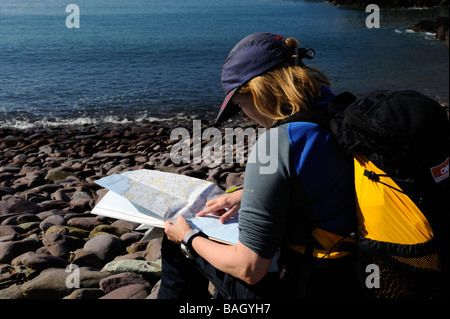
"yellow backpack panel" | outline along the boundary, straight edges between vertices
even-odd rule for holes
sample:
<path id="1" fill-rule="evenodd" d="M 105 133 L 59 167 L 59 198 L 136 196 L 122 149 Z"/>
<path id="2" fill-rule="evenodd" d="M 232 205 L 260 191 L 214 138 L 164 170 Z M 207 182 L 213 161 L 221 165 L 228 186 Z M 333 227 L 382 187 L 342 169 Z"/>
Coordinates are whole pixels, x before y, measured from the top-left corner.
<path id="1" fill-rule="evenodd" d="M 427 220 L 423 214 L 410 198 L 399 190 L 402 190 L 392 179 L 387 176 L 380 176 L 381 183 L 370 179 L 364 175 L 365 170 L 371 171 L 379 175 L 385 175 L 385 173 L 371 162 L 362 156 L 355 154 L 354 159 L 355 181 L 355 187 L 357 199 L 358 228 L 360 233 L 366 238 L 384 242 L 390 242 L 400 244 L 415 244 L 427 242 L 433 237 L 433 232 Z"/>

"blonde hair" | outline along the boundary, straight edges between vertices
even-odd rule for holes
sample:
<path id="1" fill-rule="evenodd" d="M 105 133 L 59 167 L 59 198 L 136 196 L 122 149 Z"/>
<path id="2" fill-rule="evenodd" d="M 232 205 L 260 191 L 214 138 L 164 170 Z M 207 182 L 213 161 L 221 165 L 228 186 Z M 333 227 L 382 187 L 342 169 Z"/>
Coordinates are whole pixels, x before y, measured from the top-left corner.
<path id="1" fill-rule="evenodd" d="M 307 105 L 318 98 L 320 94 L 322 86 L 330 86 L 330 81 L 322 72 L 314 68 L 306 66 L 302 62 L 296 67 L 293 62 L 297 56 L 293 55 L 292 60 L 282 64 L 274 69 L 252 79 L 242 86 L 237 92 L 239 94 L 252 94 L 255 106 L 259 113 L 275 121 L 284 119 L 298 112 L 302 109 L 307 109 Z M 293 49 L 299 47 L 299 42 L 294 38 L 286 38 L 285 43 L 288 47 Z"/>

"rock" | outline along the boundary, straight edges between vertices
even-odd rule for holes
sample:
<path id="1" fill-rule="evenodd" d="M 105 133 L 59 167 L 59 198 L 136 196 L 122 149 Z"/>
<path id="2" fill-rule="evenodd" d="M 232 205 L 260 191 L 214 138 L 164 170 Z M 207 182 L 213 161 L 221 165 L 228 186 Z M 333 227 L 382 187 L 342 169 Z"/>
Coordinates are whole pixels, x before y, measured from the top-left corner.
<path id="1" fill-rule="evenodd" d="M 155 261 L 149 261 L 128 259 L 126 260 L 112 261 L 108 263 L 103 267 L 101 271 L 106 271 L 112 273 L 128 272 L 132 272 L 140 274 L 146 279 L 153 279 L 161 275 L 161 260 Z"/>
<path id="2" fill-rule="evenodd" d="M 155 261 L 161 258 L 161 252 L 162 238 L 156 238 L 149 241 L 145 250 L 144 256 L 145 260 L 150 261 Z"/>
<path id="3" fill-rule="evenodd" d="M 70 294 L 79 284 L 79 288 L 98 288 L 99 281 L 103 278 L 109 275 L 107 272 L 102 272 L 86 267 L 82 267 L 71 271 L 67 271 L 66 268 L 51 268 L 43 271 L 36 277 L 22 285 L 20 290 L 25 297 L 29 299 L 54 299 L 61 298 Z M 77 278 L 77 274 L 80 276 Z M 78 273 L 74 272 L 79 271 Z"/>
<path id="4" fill-rule="evenodd" d="M 114 290 L 98 299 L 145 299 L 149 294 L 150 289 L 148 286 L 140 284 L 132 284 Z"/>
<path id="5" fill-rule="evenodd" d="M 129 254 L 134 253 L 138 251 L 141 251 L 146 249 L 149 242 L 149 240 L 146 240 L 142 241 L 138 241 L 133 243 L 126 248 L 126 250 Z"/>
<path id="6" fill-rule="evenodd" d="M 17 226 L 9 225 L 0 225 L 0 238 L 6 236 L 11 236 L 14 238 L 19 238 L 20 236 L 20 230 Z"/>
<path id="7" fill-rule="evenodd" d="M 42 220 L 35 214 L 19 214 L 16 220 L 17 224 L 20 224 L 30 222 L 39 222 Z"/>
<path id="8" fill-rule="evenodd" d="M 116 274 L 103 278 L 99 283 L 100 287 L 106 294 L 116 289 L 132 284 L 141 284 L 150 287 L 150 283 L 144 279 L 142 275 L 134 273 L 128 272 Z"/>
<path id="9" fill-rule="evenodd" d="M 115 257 L 113 261 L 124 260 L 128 259 L 145 260 L 144 255 L 145 251 L 136 251 L 138 252 L 130 253 L 126 254 Z"/>
<path id="10" fill-rule="evenodd" d="M 22 197 L 15 195 L 5 195 L 0 202 L 0 215 L 14 213 L 37 212 L 43 210 L 40 206 Z"/>
<path id="11" fill-rule="evenodd" d="M 92 230 L 97 226 L 101 224 L 94 216 L 90 216 L 92 217 L 76 217 L 72 218 L 67 221 L 67 225 L 79 228 L 88 230 Z"/>
<path id="12" fill-rule="evenodd" d="M 66 267 L 67 263 L 64 259 L 54 256 L 46 254 L 42 254 L 30 252 L 28 252 L 14 259 L 11 263 L 13 266 L 19 265 L 23 265 L 36 271 L 40 272 L 48 268 L 57 268 Z"/>
<path id="13" fill-rule="evenodd" d="M 120 152 L 113 153 L 109 153 L 99 152 L 94 154 L 93 153 L 93 158 L 96 159 L 115 158 L 123 158 L 134 157 L 138 154 L 134 153 L 118 153 Z"/>
<path id="14" fill-rule="evenodd" d="M 68 202 L 70 202 L 70 199 L 67 195 L 63 189 L 57 189 L 51 196 L 52 200 Z"/>
<path id="15" fill-rule="evenodd" d="M 21 285 L 13 285 L 11 286 L 0 290 L 0 299 L 23 299 L 25 298 L 21 290 Z"/>
<path id="16" fill-rule="evenodd" d="M 5 195 L 14 195 L 12 194 L 16 193 L 16 189 L 15 189 L 11 187 L 0 187 L 0 198 Z"/>
<path id="17" fill-rule="evenodd" d="M 49 155 L 50 154 L 53 152 L 53 148 L 51 146 L 47 145 L 42 145 L 44 146 L 39 147 L 39 152 Z"/>
<path id="18" fill-rule="evenodd" d="M 101 232 L 105 233 L 109 233 L 119 237 L 126 233 L 130 232 L 130 230 L 125 228 L 121 228 L 111 225 L 98 225 L 90 232 L 90 236 L 88 237 L 93 238 L 97 233 Z"/>
<path id="19" fill-rule="evenodd" d="M 69 207 L 69 203 L 65 202 L 67 201 L 59 200 L 45 200 L 47 201 L 43 201 L 38 204 L 42 209 L 43 210 L 61 210 L 66 208 Z"/>
<path id="20" fill-rule="evenodd" d="M 45 232 L 51 227 L 55 225 L 65 225 L 67 224 L 66 220 L 63 216 L 59 215 L 53 215 L 46 218 L 39 224 L 39 228 Z"/>
<path id="21" fill-rule="evenodd" d="M 93 199 L 85 198 L 75 198 L 70 201 L 70 210 L 74 212 L 84 212 L 90 210 L 94 207 L 94 201 Z"/>
<path id="22" fill-rule="evenodd" d="M 22 240 L 10 242 L 0 242 L 0 263 L 9 263 L 16 257 L 26 252 L 30 251 L 34 251 L 43 245 L 38 239 L 34 238 L 27 238 Z"/>
<path id="23" fill-rule="evenodd" d="M 101 259 L 95 253 L 91 252 L 87 252 L 83 249 L 77 249 L 74 253 L 73 261 L 72 259 L 71 261 L 72 263 L 77 265 L 81 267 L 86 266 L 95 268 L 100 269 L 105 265 L 105 262 Z"/>
<path id="24" fill-rule="evenodd" d="M 61 233 L 59 234 L 67 235 L 80 238 L 86 238 L 89 236 L 90 232 L 87 230 L 75 227 L 59 225 L 54 225 L 47 229 L 46 234 L 54 232 Z"/>
<path id="25" fill-rule="evenodd" d="M 123 228 L 130 230 L 134 230 L 141 225 L 140 223 L 130 222 L 132 221 L 119 220 L 115 220 L 111 225 L 116 227 Z M 98 217 L 100 217 L 99 215 Z"/>
<path id="26" fill-rule="evenodd" d="M 107 262 L 113 259 L 117 256 L 125 253 L 123 245 L 121 241 L 118 237 L 108 234 L 101 234 L 87 241 L 83 248 L 86 252 L 90 252 L 94 253 L 102 260 Z"/>
<path id="27" fill-rule="evenodd" d="M 243 184 L 244 180 L 244 173 L 229 173 L 226 178 L 226 183 L 227 187 L 238 185 L 238 186 Z"/>
<path id="28" fill-rule="evenodd" d="M 104 291 L 98 288 L 82 288 L 74 290 L 70 295 L 64 297 L 63 299 L 97 299 L 105 295 Z"/>
<path id="29" fill-rule="evenodd" d="M 60 171 L 51 171 L 53 172 L 49 172 L 45 177 L 45 179 L 55 181 L 64 180 L 68 177 L 71 176 L 75 176 L 78 174 L 74 172 Z"/>
<path id="30" fill-rule="evenodd" d="M 56 232 L 52 232 L 44 234 L 42 241 L 49 253 L 54 256 L 60 257 L 66 260 L 69 256 L 71 251 L 75 251 L 76 249 L 81 248 L 85 244 L 85 240 L 77 237 L 66 235 Z"/>
<path id="31" fill-rule="evenodd" d="M 35 222 L 30 222 L 22 223 L 16 226 L 22 230 L 23 233 L 31 232 L 29 231 L 39 228 L 40 222 L 38 221 L 33 221 Z"/>
<path id="32" fill-rule="evenodd" d="M 7 272 L 9 273 L 4 273 L 0 274 L 0 289 L 3 289 L 20 282 L 21 279 L 20 279 L 18 274 L 14 272 Z"/>
<path id="33" fill-rule="evenodd" d="M 181 173 L 182 175 L 186 175 L 194 178 L 203 179 L 207 177 L 207 173 L 205 171 L 201 170 L 186 170 Z"/>
<path id="34" fill-rule="evenodd" d="M 128 246 L 135 242 L 136 242 L 142 239 L 144 235 L 145 234 L 143 234 L 139 232 L 127 232 L 120 236 L 120 238 L 126 247 L 127 246 Z"/>

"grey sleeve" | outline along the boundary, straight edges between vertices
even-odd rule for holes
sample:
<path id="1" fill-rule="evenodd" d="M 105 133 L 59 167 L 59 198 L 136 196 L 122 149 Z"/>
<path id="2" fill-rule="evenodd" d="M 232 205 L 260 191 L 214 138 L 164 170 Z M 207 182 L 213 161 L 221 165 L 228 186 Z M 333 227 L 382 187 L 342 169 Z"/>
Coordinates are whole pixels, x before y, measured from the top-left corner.
<path id="1" fill-rule="evenodd" d="M 271 129 L 261 136 L 255 144 L 248 159 L 245 172 L 244 188 L 239 215 L 239 241 L 263 258 L 272 258 L 280 245 L 286 228 L 292 185 L 290 158 L 291 149 L 287 133 L 287 125 L 283 125 L 277 128 Z"/>

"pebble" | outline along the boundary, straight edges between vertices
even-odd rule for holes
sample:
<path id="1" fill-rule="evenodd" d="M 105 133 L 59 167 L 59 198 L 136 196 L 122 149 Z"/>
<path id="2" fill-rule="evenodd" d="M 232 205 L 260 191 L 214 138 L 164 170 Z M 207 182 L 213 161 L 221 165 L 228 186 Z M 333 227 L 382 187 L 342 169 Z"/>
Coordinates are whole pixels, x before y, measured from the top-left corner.
<path id="1" fill-rule="evenodd" d="M 40 128 L 21 130 L 0 128 L 0 299 L 38 299 L 42 298 L 89 299 L 143 299 L 151 296 L 151 289 L 160 279 L 162 229 L 156 229 L 149 235 L 143 230 L 136 230 L 141 224 L 89 214 L 93 207 L 107 191 L 94 182 L 108 175 L 136 169 L 154 169 L 188 175 L 214 182 L 224 189 L 243 180 L 243 166 L 237 165 L 211 163 L 199 164 L 172 163 L 169 154 L 170 148 L 176 141 L 170 140 L 171 128 L 181 124 L 149 123 L 144 125 L 90 126 L 79 127 Z M 71 273 L 66 271 L 66 266 L 72 264 L 80 268 L 80 286 L 69 288 L 65 281 Z M 187 123 L 183 126 L 192 129 Z"/>

